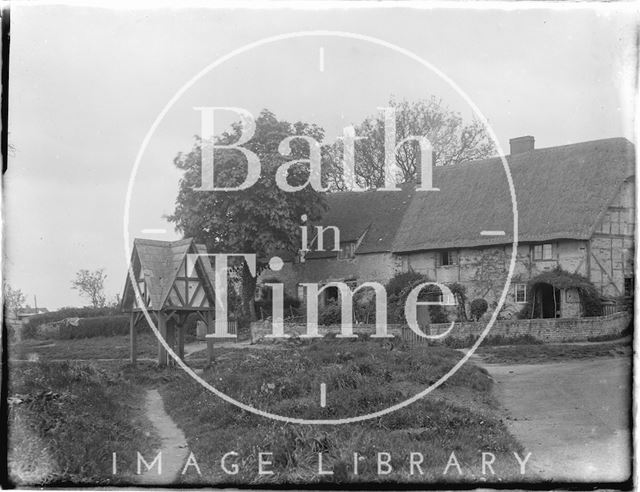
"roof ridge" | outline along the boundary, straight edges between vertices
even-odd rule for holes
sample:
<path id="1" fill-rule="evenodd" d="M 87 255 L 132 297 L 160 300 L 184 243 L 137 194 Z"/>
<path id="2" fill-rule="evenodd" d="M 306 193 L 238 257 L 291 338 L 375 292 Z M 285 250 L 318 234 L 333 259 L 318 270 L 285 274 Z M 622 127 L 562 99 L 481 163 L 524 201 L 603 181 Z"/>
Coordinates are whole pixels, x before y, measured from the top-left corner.
<path id="1" fill-rule="evenodd" d="M 625 142 L 633 146 L 634 144 L 625 137 L 609 137 L 611 138 L 598 139 L 545 147 L 535 148 L 529 151 L 516 154 L 510 154 L 498 155 L 481 159 L 470 160 L 461 162 L 456 164 L 448 165 L 434 166 L 434 169 L 452 169 L 491 162 L 497 160 L 501 160 L 504 156 L 510 166 L 512 164 L 511 159 L 523 155 L 531 155 L 536 153 L 562 150 L 566 150 L 573 147 L 573 148 L 582 147 L 599 143 L 619 141 L 621 142 Z"/>
<path id="2" fill-rule="evenodd" d="M 140 238 L 134 238 L 134 245 L 138 244 L 147 245 L 153 245 L 158 246 L 169 247 L 181 244 L 186 244 L 195 240 L 192 238 L 185 238 L 177 240 L 171 241 L 158 240 L 154 239 Z"/>

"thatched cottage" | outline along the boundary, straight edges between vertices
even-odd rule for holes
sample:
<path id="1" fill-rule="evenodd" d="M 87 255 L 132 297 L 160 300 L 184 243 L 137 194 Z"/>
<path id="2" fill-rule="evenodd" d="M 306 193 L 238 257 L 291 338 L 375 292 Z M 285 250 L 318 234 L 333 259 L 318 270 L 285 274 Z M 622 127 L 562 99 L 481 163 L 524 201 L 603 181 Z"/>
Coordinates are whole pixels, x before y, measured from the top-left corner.
<path id="1" fill-rule="evenodd" d="M 501 159 L 493 158 L 434 169 L 433 183 L 440 191 L 420 192 L 407 185 L 400 191 L 341 192 L 328 195 L 329 209 L 318 225 L 338 227 L 340 251 L 308 252 L 303 259 L 291 259 L 280 272 L 266 272 L 264 276 L 281 278 L 288 294 L 304 298 L 301 283 L 310 282 L 322 284 L 340 280 L 354 286 L 366 281 L 385 283 L 397 272 L 412 270 L 423 273 L 431 280 L 446 284 L 459 283 L 466 287 L 467 299 L 484 298 L 490 305 L 496 302 L 504 287 L 512 251 L 513 231 L 512 201 Z M 576 317 L 585 313 L 580 293 L 591 284 L 603 298 L 617 298 L 632 293 L 635 214 L 635 152 L 633 144 L 623 138 L 613 138 L 535 150 L 533 136 L 511 139 L 511 152 L 507 159 L 515 188 L 519 221 L 517 260 L 505 307 L 505 316 L 520 310 L 522 306 L 533 301 L 535 317 Z M 338 295 L 337 289 L 329 287 L 322 294 L 321 303 Z M 330 228 L 323 238 L 326 249 L 333 248 L 334 239 Z"/>

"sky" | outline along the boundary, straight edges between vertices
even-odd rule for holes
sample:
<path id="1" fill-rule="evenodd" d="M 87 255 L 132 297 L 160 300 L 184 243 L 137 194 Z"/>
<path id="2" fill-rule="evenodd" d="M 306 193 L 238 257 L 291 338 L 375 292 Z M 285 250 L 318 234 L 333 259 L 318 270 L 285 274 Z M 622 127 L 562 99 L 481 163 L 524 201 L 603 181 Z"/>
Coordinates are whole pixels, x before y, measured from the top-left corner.
<path id="1" fill-rule="evenodd" d="M 625 137 L 634 142 L 634 104 L 638 13 L 618 4 L 600 5 L 573 4 L 572 8 L 551 9 L 548 5 L 482 8 L 389 6 L 360 3 L 322 8 L 310 3 L 303 9 L 273 5 L 270 9 L 216 7 L 202 8 L 109 8 L 80 5 L 13 3 L 12 7 L 9 95 L 9 133 L 14 150 L 3 182 L 4 226 L 4 276 L 9 283 L 26 294 L 28 303 L 51 309 L 89 304 L 70 287 L 78 269 L 106 269 L 106 295 L 112 300 L 123 288 L 127 267 L 126 246 L 136 237 L 170 240 L 180 237 L 163 217 L 173 211 L 180 175 L 172 164 L 177 152 L 188 152 L 200 131 L 199 106 L 241 107 L 256 115 L 265 107 L 287 121 L 307 121 L 324 127 L 329 142 L 342 133 L 342 128 L 375 114 L 390 98 L 416 100 L 435 96 L 468 121 L 475 115 L 468 98 L 486 118 L 500 146 L 508 154 L 509 138 L 533 134 L 537 148 L 611 137 Z M 338 31 L 376 38 L 409 51 L 427 62 L 431 69 L 398 51 L 361 39 L 333 35 L 294 37 L 249 48 L 194 79 L 205 68 L 236 49 L 269 37 L 303 31 Z M 134 164 L 153 123 L 174 96 L 184 89 L 150 136 L 134 173 Z M 230 111 L 216 119 L 216 130 L 223 130 L 234 117 Z M 127 188 L 132 181 L 131 206 L 126 206 Z M 145 229 L 166 229 L 166 233 L 148 233 Z M 125 208 L 130 219 L 124 226 Z"/>

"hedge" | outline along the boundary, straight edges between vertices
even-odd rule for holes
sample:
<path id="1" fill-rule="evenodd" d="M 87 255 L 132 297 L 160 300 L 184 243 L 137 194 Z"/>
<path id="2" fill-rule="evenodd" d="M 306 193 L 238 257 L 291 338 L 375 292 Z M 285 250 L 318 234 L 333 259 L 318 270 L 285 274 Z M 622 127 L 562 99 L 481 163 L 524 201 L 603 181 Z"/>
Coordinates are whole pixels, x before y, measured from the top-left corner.
<path id="1" fill-rule="evenodd" d="M 111 316 L 119 315 L 118 309 L 113 307 L 96 308 L 90 307 L 84 307 L 80 308 L 72 307 L 66 307 L 55 311 L 34 315 L 30 317 L 25 321 L 23 331 L 23 336 L 27 337 L 34 336 L 37 330 L 40 325 L 60 321 L 67 318 L 89 318 Z"/>
<path id="2" fill-rule="evenodd" d="M 67 323 L 61 324 L 57 333 L 49 335 L 58 339 L 68 339 L 87 338 L 103 336 L 125 335 L 129 335 L 129 314 L 123 314 L 125 315 L 103 316 L 87 318 L 82 318 L 78 320 L 78 327 Z M 197 316 L 193 315 L 188 318 L 185 327 L 185 338 L 188 340 L 194 339 L 196 334 L 196 326 Z M 136 329 L 137 333 L 152 333 L 145 318 L 139 320 Z"/>
<path id="3" fill-rule="evenodd" d="M 83 318 L 79 320 L 77 327 L 70 324 L 61 324 L 57 338 L 62 339 L 88 338 L 92 337 L 103 336 L 124 335 L 129 333 L 129 315 L 120 315 L 116 316 L 103 316 L 99 317 Z"/>

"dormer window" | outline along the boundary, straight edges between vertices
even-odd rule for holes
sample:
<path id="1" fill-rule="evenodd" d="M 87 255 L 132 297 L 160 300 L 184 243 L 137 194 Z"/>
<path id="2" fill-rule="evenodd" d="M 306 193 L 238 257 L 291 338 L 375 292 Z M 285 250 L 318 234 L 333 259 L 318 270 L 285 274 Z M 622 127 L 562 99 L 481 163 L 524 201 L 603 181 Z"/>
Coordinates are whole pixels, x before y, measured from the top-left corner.
<path id="1" fill-rule="evenodd" d="M 355 257 L 356 242 L 344 242 L 340 244 L 340 250 L 338 253 L 338 259 L 341 260 L 351 259 Z"/>

